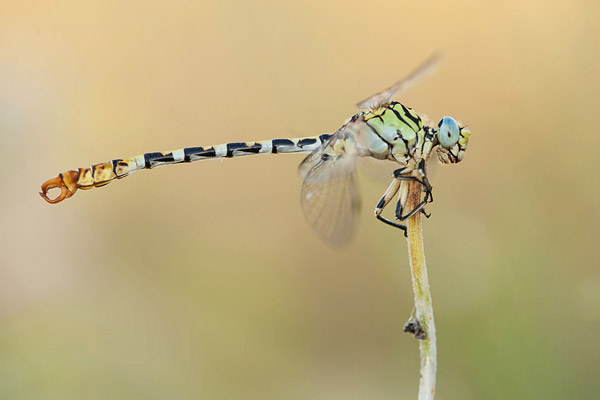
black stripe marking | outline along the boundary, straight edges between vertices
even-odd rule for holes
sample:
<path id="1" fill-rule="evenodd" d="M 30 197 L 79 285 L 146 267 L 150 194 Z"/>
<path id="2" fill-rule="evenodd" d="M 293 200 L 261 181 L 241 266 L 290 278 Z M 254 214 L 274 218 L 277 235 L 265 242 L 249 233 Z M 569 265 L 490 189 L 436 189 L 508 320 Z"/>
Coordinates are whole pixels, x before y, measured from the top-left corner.
<path id="1" fill-rule="evenodd" d="M 170 153 L 164 154 L 160 152 L 156 152 L 152 153 L 145 153 L 144 156 L 145 164 L 145 168 L 151 168 L 157 164 L 162 163 L 171 163 L 175 162 L 173 155 Z"/>
<path id="2" fill-rule="evenodd" d="M 255 154 L 260 152 L 262 145 L 258 143 L 252 145 L 248 145 L 248 143 L 242 142 L 235 142 L 226 144 L 227 152 L 225 157 L 233 157 L 234 151 L 249 153 L 253 153 Z"/>
<path id="3" fill-rule="evenodd" d="M 398 138 L 403 142 L 408 153 L 412 155 L 411 150 L 409 147 L 409 142 L 402 136 L 402 132 L 399 130 L 397 130 Z M 415 139 L 413 146 L 413 148 L 417 141 L 416 139 Z"/>
<path id="4" fill-rule="evenodd" d="M 183 149 L 184 153 L 184 162 L 192 162 L 191 157 L 193 156 L 210 158 L 211 157 L 216 157 L 216 153 L 213 147 L 208 148 L 206 149 L 202 147 L 192 147 Z"/>
<path id="5" fill-rule="evenodd" d="M 117 175 L 117 166 L 123 166 L 123 164 L 127 165 L 127 163 L 123 163 L 122 161 L 124 161 L 121 159 L 113 159 L 112 161 L 111 159 L 112 169 L 114 174 Z"/>
<path id="6" fill-rule="evenodd" d="M 147 169 L 151 168 L 151 164 L 150 163 L 151 159 L 153 156 L 154 155 L 161 154 L 159 153 L 146 153 L 144 154 L 145 168 Z"/>
<path id="7" fill-rule="evenodd" d="M 191 147 L 189 148 L 185 148 L 183 149 L 184 153 L 184 162 L 190 162 L 191 160 L 191 156 L 193 155 L 197 155 L 205 150 L 201 147 Z"/>
<path id="8" fill-rule="evenodd" d="M 420 118 L 415 118 L 412 114 L 410 110 L 402 104 L 400 103 L 398 103 L 403 109 L 408 118 L 415 123 L 418 128 L 420 125 Z"/>
<path id="9" fill-rule="evenodd" d="M 278 147 L 295 147 L 294 142 L 288 139 L 273 139 L 272 142 L 272 153 L 277 153 L 278 151 Z"/>
<path id="10" fill-rule="evenodd" d="M 366 121 L 365 122 L 365 123 L 377 137 L 385 143 L 386 143 L 390 151 L 392 150 L 392 144 L 387 141 L 379 134 L 377 130 Z"/>
<path id="11" fill-rule="evenodd" d="M 425 140 L 432 141 L 433 141 L 436 131 L 429 128 L 430 127 L 425 127 L 424 129 L 425 133 L 425 137 L 424 135 Z"/>
<path id="12" fill-rule="evenodd" d="M 323 143 L 329 140 L 333 135 L 331 134 L 322 134 L 320 135 L 319 136 L 319 140 Z"/>
<path id="13" fill-rule="evenodd" d="M 306 139 L 301 139 L 298 143 L 298 147 L 303 148 L 301 147 L 312 145 L 316 143 L 317 141 L 317 139 L 312 138 L 308 138 Z"/>
<path id="14" fill-rule="evenodd" d="M 393 109 L 391 109 L 394 114 L 398 120 L 400 120 L 403 124 L 407 125 L 410 129 L 413 129 L 411 125 L 403 118 L 397 110 Z"/>

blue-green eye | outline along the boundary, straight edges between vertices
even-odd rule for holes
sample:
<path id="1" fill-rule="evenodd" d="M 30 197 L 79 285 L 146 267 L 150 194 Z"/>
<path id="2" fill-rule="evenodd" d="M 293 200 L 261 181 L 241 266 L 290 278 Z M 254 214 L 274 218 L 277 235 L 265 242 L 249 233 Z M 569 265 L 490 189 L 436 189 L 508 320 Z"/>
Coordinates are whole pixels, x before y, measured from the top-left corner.
<path id="1" fill-rule="evenodd" d="M 440 120 L 438 127 L 438 139 L 441 145 L 446 148 L 449 149 L 454 146 L 457 142 L 459 138 L 460 134 L 460 130 L 458 124 L 453 118 L 449 117 L 445 117 Z"/>

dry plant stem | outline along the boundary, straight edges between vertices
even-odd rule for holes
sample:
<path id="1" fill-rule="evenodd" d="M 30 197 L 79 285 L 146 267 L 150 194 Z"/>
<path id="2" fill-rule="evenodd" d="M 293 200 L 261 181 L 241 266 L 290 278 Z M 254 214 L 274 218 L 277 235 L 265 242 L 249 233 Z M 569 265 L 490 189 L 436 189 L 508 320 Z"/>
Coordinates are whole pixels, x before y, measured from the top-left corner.
<path id="1" fill-rule="evenodd" d="M 434 398 L 436 377 L 437 361 L 436 335 L 431 297 L 425 260 L 421 220 L 421 213 L 417 213 L 407 221 L 407 238 L 415 307 L 414 315 L 426 335 L 424 339 L 419 340 L 420 358 L 420 379 L 418 400 L 430 400 Z M 413 210 L 421 200 L 422 190 L 421 184 L 417 182 L 410 182 L 407 201 L 405 210 Z"/>

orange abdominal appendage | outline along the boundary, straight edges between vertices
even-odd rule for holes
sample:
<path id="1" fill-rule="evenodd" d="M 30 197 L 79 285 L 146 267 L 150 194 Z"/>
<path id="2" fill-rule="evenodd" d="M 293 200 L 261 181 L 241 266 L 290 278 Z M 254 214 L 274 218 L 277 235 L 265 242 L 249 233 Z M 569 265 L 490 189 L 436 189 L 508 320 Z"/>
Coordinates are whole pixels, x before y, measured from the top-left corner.
<path id="1" fill-rule="evenodd" d="M 67 198 L 71 197 L 78 189 L 77 182 L 79 175 L 79 171 L 67 171 L 54 178 L 48 180 L 42 184 L 40 195 L 44 200 L 51 204 L 55 204 L 60 202 Z M 48 191 L 55 188 L 60 188 L 61 192 L 57 197 L 53 199 L 47 196 Z"/>

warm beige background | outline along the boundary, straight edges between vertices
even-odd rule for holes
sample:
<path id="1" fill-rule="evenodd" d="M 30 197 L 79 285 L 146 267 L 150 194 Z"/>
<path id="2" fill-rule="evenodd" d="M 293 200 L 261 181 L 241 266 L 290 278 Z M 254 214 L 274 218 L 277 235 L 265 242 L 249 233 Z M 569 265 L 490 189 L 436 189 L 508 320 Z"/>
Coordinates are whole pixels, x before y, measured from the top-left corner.
<path id="1" fill-rule="evenodd" d="M 0 242 L 0 399 L 415 399 L 418 378 L 416 342 L 400 331 L 411 310 L 412 297 L 403 236 L 373 219 L 372 211 L 386 183 L 361 176 L 364 209 L 356 241 L 341 253 L 320 243 L 303 220 L 298 200 L 301 181 L 295 170 L 302 156 L 271 156 L 199 163 L 143 172 L 105 188 L 81 193 L 57 206 L 49 206 L 36 195 L 41 182 L 63 170 L 144 152 L 233 141 L 316 134 L 335 130 L 354 110 L 355 102 L 395 81 L 438 49 L 447 56 L 438 73 L 399 98 L 433 120 L 451 114 L 472 128 L 471 146 L 462 165 L 431 168 L 436 201 L 429 209 L 434 216 L 425 222 L 426 247 L 439 334 L 439 399 L 596 399 L 600 397 L 600 218 L 598 174 L 600 62 L 600 4 L 596 1 L 409 1 L 218 1 L 134 2 L 108 1 L 4 2 L 0 6 Z"/>

